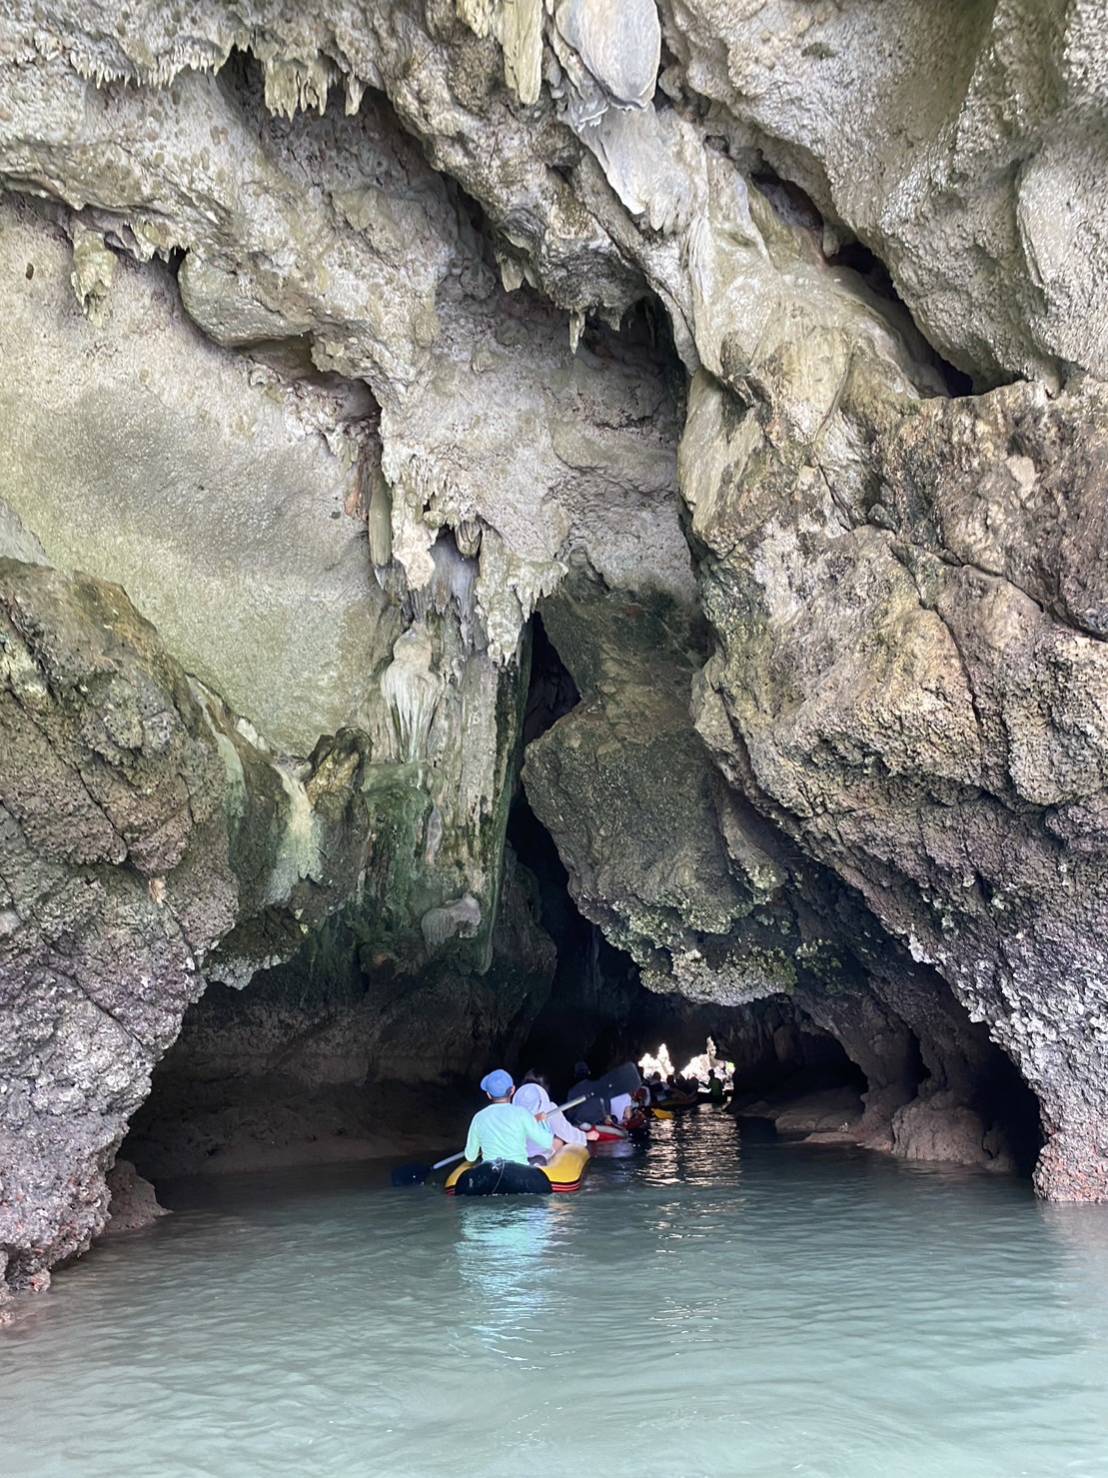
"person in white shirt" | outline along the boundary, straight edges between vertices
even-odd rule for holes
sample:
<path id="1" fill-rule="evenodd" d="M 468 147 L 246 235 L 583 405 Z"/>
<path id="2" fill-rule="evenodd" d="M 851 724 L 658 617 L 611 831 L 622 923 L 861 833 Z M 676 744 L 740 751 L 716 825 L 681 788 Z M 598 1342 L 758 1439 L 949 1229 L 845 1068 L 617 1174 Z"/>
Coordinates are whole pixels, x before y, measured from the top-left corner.
<path id="1" fill-rule="evenodd" d="M 532 1115 L 544 1115 L 545 1127 L 554 1134 L 553 1149 L 548 1149 L 536 1139 L 529 1139 L 527 1149 L 529 1161 L 539 1157 L 544 1163 L 549 1161 L 564 1144 L 582 1145 L 599 1137 L 596 1129 L 582 1130 L 571 1124 L 552 1102 L 546 1090 L 539 1082 L 526 1082 L 515 1090 L 512 1102 L 514 1106 L 527 1110 Z"/>

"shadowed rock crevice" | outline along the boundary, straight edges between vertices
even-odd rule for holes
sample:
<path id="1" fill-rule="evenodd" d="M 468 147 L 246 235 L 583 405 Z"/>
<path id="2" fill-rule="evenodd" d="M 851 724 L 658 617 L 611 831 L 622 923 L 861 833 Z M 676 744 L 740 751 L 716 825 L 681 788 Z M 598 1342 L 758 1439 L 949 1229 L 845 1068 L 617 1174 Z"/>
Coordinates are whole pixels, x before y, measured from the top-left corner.
<path id="1" fill-rule="evenodd" d="M 946 359 L 927 339 L 898 290 L 887 265 L 866 245 L 839 227 L 832 227 L 824 220 L 814 202 L 796 182 L 779 177 L 761 157 L 751 175 L 751 181 L 767 198 L 784 221 L 819 238 L 820 249 L 828 266 L 854 274 L 863 292 L 889 305 L 889 311 L 909 324 L 921 347 L 926 346 L 927 357 L 938 371 L 945 394 L 954 397 L 972 394 L 974 390 L 973 376 Z"/>
<path id="2" fill-rule="evenodd" d="M 565 666 L 547 634 L 541 615 L 536 612 L 530 627 L 531 636 L 530 679 L 523 729 L 523 741 L 525 747 L 543 734 L 580 702 L 580 694 L 570 672 Z"/>

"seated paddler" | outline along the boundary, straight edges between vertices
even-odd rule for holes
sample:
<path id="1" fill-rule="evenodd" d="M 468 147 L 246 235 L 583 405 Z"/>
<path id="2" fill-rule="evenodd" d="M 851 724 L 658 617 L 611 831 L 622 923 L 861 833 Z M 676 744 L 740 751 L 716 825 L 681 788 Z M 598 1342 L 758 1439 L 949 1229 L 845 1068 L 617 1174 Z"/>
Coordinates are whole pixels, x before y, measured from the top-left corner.
<path id="1" fill-rule="evenodd" d="M 554 1136 L 542 1114 L 537 1115 L 511 1102 L 514 1086 L 512 1076 L 504 1069 L 496 1069 L 485 1076 L 479 1085 L 490 1102 L 475 1114 L 471 1122 L 465 1148 L 465 1160 L 475 1163 L 459 1177 L 454 1189 L 456 1194 L 482 1195 L 525 1191 L 548 1192 L 551 1185 L 541 1171 L 528 1163 L 528 1144 L 538 1146 L 539 1152 L 551 1152 L 554 1146 Z"/>
<path id="2" fill-rule="evenodd" d="M 570 1123 L 566 1117 L 553 1103 L 545 1087 L 537 1081 L 527 1081 L 515 1090 L 513 1101 L 514 1105 L 541 1119 L 543 1123 L 553 1134 L 553 1149 L 546 1149 L 536 1141 L 532 1133 L 528 1130 L 528 1159 L 533 1162 L 547 1163 L 565 1144 L 581 1146 L 600 1137 L 595 1129 L 583 1130 Z"/>

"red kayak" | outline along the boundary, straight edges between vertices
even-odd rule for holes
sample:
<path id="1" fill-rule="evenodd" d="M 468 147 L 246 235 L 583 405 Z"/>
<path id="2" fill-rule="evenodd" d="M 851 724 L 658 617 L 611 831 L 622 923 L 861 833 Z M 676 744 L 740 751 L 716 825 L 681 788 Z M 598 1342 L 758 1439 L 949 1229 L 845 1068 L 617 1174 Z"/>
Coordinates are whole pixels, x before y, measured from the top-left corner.
<path id="1" fill-rule="evenodd" d="M 627 1131 L 618 1126 L 610 1124 L 594 1125 L 598 1137 L 596 1143 L 613 1143 L 626 1141 L 629 1137 Z"/>

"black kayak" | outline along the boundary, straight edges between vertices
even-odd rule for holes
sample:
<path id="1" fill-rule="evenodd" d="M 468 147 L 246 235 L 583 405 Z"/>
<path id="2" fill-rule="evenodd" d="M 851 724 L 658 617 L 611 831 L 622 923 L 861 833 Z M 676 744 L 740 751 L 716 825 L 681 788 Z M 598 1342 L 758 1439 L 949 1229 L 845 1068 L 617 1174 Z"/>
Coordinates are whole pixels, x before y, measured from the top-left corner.
<path id="1" fill-rule="evenodd" d="M 548 1177 L 536 1166 L 504 1161 L 481 1162 L 464 1170 L 448 1189 L 454 1196 L 478 1196 L 528 1194 L 551 1194 L 553 1187 Z"/>

